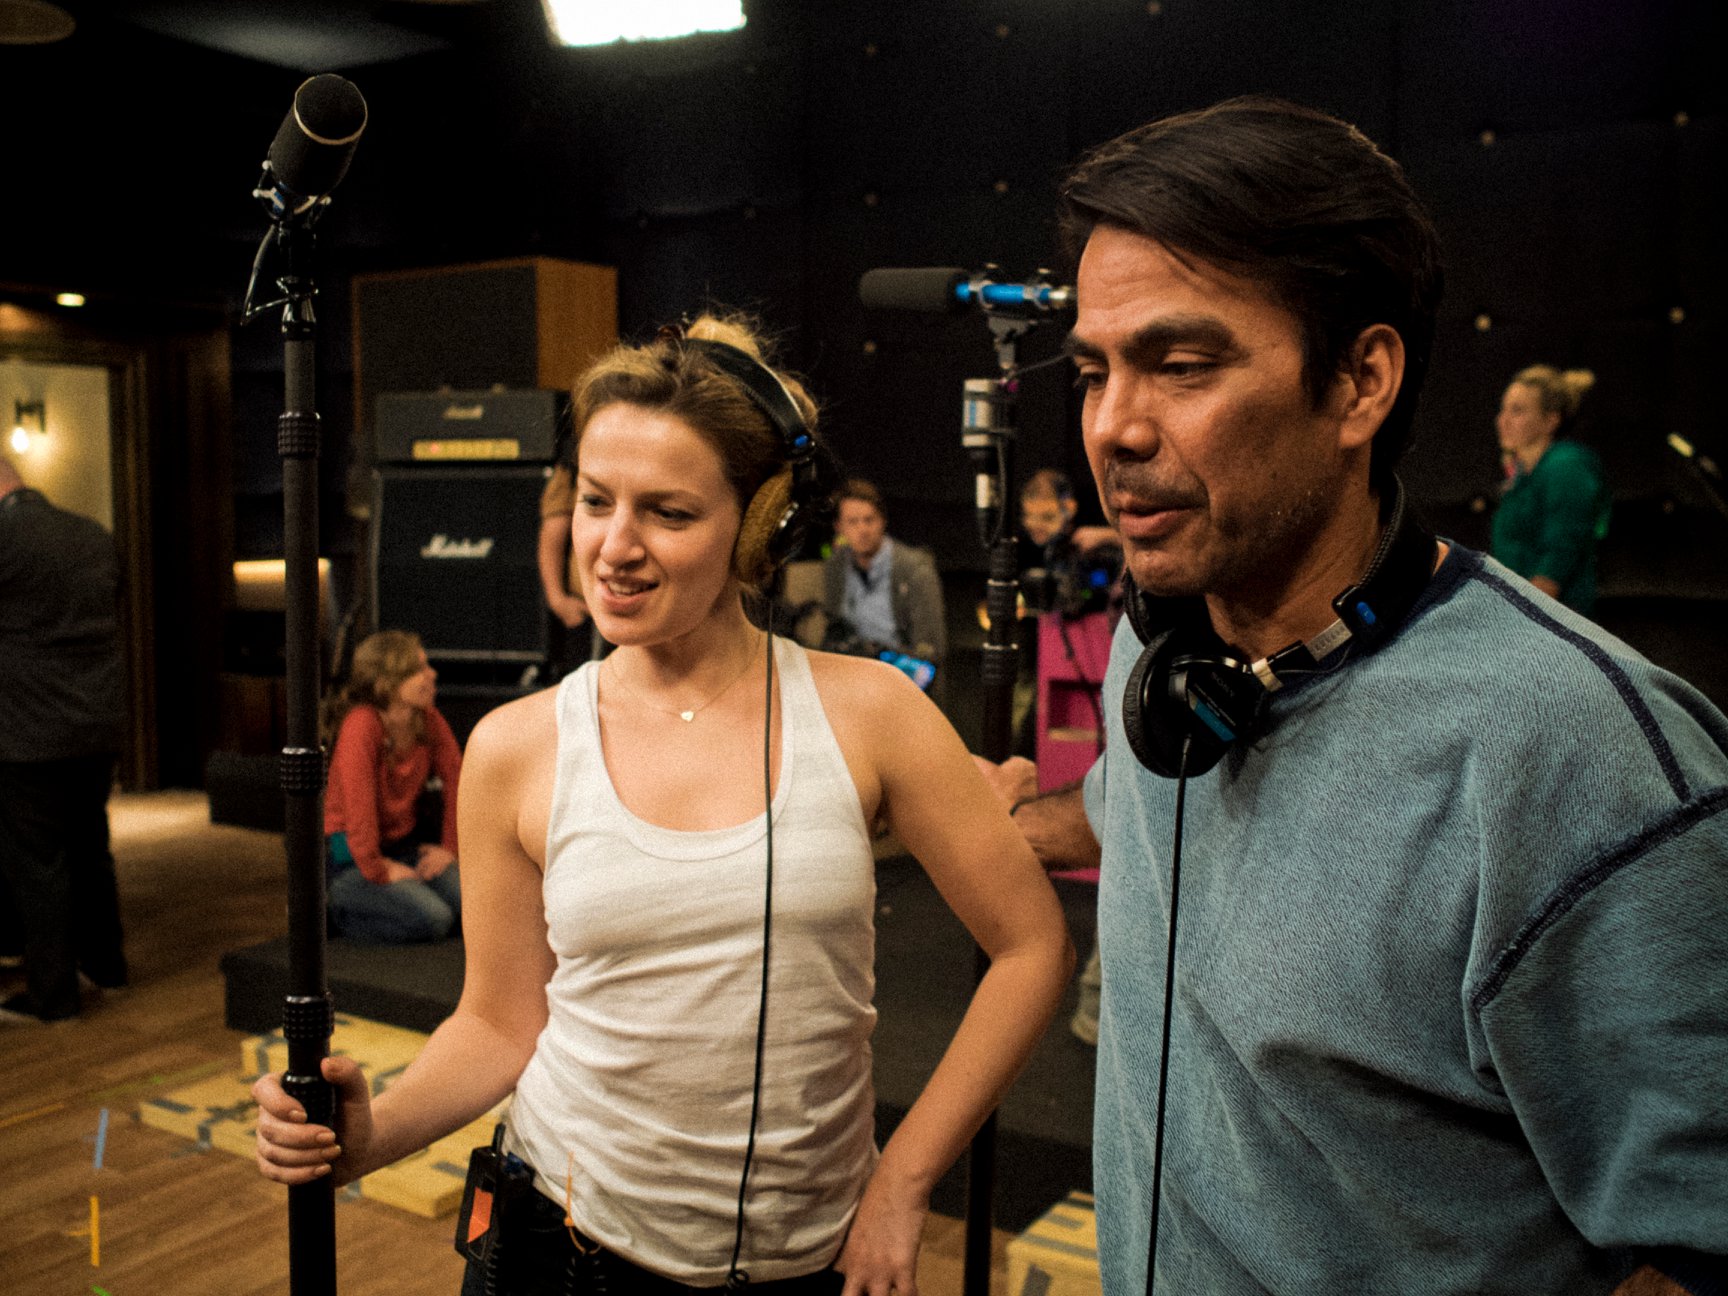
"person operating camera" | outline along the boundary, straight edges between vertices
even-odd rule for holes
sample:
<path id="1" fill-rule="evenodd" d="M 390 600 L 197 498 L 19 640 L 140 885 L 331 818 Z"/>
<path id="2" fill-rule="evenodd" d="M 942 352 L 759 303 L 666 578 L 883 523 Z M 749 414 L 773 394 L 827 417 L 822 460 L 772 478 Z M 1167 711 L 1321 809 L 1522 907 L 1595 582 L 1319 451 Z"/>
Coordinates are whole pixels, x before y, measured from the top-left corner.
<path id="1" fill-rule="evenodd" d="M 1072 484 L 1065 472 L 1046 468 L 1029 476 L 1021 491 L 1022 560 L 1021 564 L 1023 595 L 1029 612 L 1059 611 L 1070 616 L 1105 610 L 1120 575 L 1123 544 L 1114 530 L 1104 525 L 1075 526 L 1078 508 Z"/>

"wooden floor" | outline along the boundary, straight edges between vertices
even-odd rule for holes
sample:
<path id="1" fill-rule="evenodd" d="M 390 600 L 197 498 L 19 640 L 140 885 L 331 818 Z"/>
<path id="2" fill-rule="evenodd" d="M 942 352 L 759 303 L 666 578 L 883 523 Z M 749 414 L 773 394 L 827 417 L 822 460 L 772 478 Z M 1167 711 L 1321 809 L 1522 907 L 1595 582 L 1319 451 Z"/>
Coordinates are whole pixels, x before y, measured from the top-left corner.
<path id="1" fill-rule="evenodd" d="M 260 1177 L 250 1163 L 220 1151 L 199 1152 L 183 1141 L 138 1123 L 138 1100 L 205 1075 L 238 1069 L 240 1035 L 223 1027 L 219 957 L 231 949 L 280 934 L 285 928 L 284 856 L 278 835 L 209 824 L 202 794 L 169 792 L 115 797 L 110 808 L 134 988 L 90 1003 L 80 1020 L 48 1026 L 0 1026 L 0 1294 L 14 1296 L 232 1296 L 287 1292 L 286 1193 Z M 451 1247 L 452 1219 L 428 1221 L 376 1202 L 338 1198 L 338 1279 L 343 1296 L 456 1293 L 462 1265 Z M 962 1225 L 934 1216 L 927 1231 L 918 1280 L 924 1296 L 960 1296 Z M 995 1236 L 992 1288 L 1004 1291 L 1006 1233 Z M 109 1114 L 100 1168 L 95 1163 L 103 1110 Z M 13 973 L 0 972 L 0 994 L 11 992 Z"/>

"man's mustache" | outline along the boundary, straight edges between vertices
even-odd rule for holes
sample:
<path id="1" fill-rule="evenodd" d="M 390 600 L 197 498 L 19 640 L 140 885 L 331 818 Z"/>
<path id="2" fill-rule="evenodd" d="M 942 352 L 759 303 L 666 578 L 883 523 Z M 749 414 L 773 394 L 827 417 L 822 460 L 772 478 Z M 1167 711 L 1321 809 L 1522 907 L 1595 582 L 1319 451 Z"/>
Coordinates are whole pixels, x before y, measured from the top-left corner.
<path id="1" fill-rule="evenodd" d="M 1191 481 L 1174 482 L 1161 480 L 1160 475 L 1148 465 L 1111 462 L 1105 465 L 1102 486 L 1102 502 L 1107 509 L 1118 510 L 1126 507 L 1141 511 L 1155 511 L 1159 509 L 1197 507 L 1205 503 L 1205 494 Z"/>

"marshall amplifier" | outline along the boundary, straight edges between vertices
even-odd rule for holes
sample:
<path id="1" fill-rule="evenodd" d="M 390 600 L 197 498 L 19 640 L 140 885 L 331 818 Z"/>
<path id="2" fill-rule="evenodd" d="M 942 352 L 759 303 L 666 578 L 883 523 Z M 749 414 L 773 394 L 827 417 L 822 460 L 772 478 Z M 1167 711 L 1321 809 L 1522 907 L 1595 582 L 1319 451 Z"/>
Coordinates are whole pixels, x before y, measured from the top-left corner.
<path id="1" fill-rule="evenodd" d="M 568 410 L 568 396 L 555 390 L 490 390 L 388 393 L 378 396 L 375 417 L 375 456 L 377 463 L 469 463 L 479 461 L 550 462 Z"/>
<path id="2" fill-rule="evenodd" d="M 551 468 L 544 465 L 487 465 L 381 468 L 375 475 L 372 568 L 376 626 L 416 632 L 431 660 L 544 663 L 550 650 L 550 615 L 545 607 L 538 574 L 539 498 Z"/>

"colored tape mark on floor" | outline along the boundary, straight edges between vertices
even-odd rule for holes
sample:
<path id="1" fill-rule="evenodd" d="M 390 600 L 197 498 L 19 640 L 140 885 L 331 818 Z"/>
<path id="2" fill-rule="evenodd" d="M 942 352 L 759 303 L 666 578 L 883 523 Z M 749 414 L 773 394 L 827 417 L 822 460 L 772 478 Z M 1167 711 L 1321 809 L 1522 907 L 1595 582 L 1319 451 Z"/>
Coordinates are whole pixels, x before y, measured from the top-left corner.
<path id="1" fill-rule="evenodd" d="M 94 1159 L 94 1169 L 98 1170 L 102 1169 L 109 1124 L 109 1109 L 105 1106 L 101 1111 L 96 1139 Z"/>
<path id="2" fill-rule="evenodd" d="M 91 1263 L 92 1267 L 100 1267 L 99 1200 L 94 1194 L 90 1199 Z"/>
<path id="3" fill-rule="evenodd" d="M 64 1101 L 29 1111 L 5 1117 L 0 1119 L 0 1128 L 4 1128 L 59 1111 L 68 1106 Z"/>

